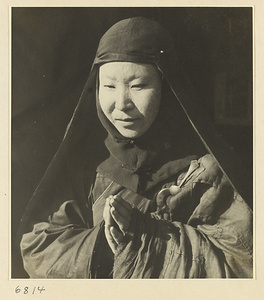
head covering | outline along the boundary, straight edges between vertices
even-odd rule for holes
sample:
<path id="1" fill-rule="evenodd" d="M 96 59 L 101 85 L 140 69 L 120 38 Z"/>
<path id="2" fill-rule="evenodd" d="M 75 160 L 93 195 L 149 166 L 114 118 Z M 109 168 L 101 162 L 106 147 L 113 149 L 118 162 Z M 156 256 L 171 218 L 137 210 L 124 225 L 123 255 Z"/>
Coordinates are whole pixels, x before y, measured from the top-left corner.
<path id="1" fill-rule="evenodd" d="M 232 184 L 243 194 L 243 188 L 236 177 L 237 172 L 232 172 L 236 160 L 230 148 L 213 132 L 212 127 L 197 105 L 196 96 L 177 57 L 172 38 L 168 32 L 157 22 L 140 17 L 120 21 L 110 28 L 101 39 L 90 74 L 60 147 L 35 192 L 26 210 L 20 227 L 23 232 L 30 230 L 34 223 L 46 220 L 48 216 L 58 208 L 62 202 L 77 195 L 86 200 L 88 189 L 92 184 L 96 168 L 110 178 L 127 187 L 143 193 L 151 186 L 150 182 L 161 180 L 171 175 L 171 166 L 168 162 L 186 157 L 191 161 L 191 154 L 198 154 L 205 149 L 213 156 Z M 159 114 L 150 130 L 143 137 L 133 141 L 122 137 L 104 115 L 98 103 L 97 92 L 98 68 L 107 62 L 125 62 L 146 63 L 155 65 L 164 77 L 164 81 L 161 108 Z M 66 176 L 69 172 L 75 173 L 72 179 Z M 85 200 L 79 203 L 81 208 L 85 208 Z M 78 179 L 85 178 L 85 185 Z M 88 220 L 92 217 L 83 215 Z M 148 176 L 152 176 L 150 181 Z"/>

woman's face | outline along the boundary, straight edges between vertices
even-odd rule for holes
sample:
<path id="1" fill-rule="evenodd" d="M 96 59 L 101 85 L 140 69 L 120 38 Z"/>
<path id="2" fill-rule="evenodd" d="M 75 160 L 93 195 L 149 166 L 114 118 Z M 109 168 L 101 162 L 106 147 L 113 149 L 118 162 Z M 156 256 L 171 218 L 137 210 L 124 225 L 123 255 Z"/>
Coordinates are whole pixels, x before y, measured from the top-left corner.
<path id="1" fill-rule="evenodd" d="M 161 76 L 157 69 L 154 65 L 125 62 L 111 62 L 101 66 L 99 70 L 99 103 L 105 115 L 116 128 L 124 137 L 133 139 L 141 136 L 150 128 L 158 113 L 161 99 Z"/>

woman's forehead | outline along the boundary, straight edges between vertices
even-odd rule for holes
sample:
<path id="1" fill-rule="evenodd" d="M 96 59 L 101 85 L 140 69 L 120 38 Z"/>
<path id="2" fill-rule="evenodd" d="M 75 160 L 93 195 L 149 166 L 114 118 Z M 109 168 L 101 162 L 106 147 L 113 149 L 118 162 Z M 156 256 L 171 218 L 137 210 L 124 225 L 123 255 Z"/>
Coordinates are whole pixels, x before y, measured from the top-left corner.
<path id="1" fill-rule="evenodd" d="M 158 70 L 154 65 L 150 64 L 146 64 L 130 62 L 112 62 L 104 64 L 100 67 L 99 71 L 100 77 L 111 78 L 123 77 L 127 77 L 127 79 L 134 79 L 140 77 L 150 77 L 154 76 L 158 74 Z"/>

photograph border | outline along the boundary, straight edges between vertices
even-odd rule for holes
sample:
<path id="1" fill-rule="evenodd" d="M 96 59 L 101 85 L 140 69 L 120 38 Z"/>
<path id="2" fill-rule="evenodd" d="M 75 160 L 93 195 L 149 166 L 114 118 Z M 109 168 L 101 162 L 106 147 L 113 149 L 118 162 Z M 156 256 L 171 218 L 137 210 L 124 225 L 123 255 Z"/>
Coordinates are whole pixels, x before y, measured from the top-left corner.
<path id="1" fill-rule="evenodd" d="M 64 299 L 71 299 L 76 296 L 80 299 L 86 299 L 89 292 L 96 299 L 121 299 L 125 297 L 129 299 L 143 299 L 147 297 L 154 299 L 163 299 L 182 296 L 186 299 L 196 299 L 198 292 L 204 299 L 211 299 L 212 295 L 217 299 L 234 299 L 236 294 L 241 299 L 260 299 L 264 292 L 263 281 L 264 260 L 261 254 L 264 244 L 261 240 L 261 231 L 264 227 L 262 212 L 264 208 L 261 200 L 263 175 L 261 170 L 263 165 L 262 149 L 263 145 L 263 106 L 261 102 L 263 95 L 263 66 L 263 37 L 263 24 L 264 6 L 262 1 L 219 1 L 199 1 L 161 1 L 145 1 L 143 6 L 142 1 L 135 1 L 134 5 L 138 7 L 151 6 L 197 6 L 201 7 L 206 6 L 242 7 L 246 6 L 253 7 L 253 35 L 254 39 L 253 64 L 254 68 L 253 79 L 254 108 L 253 112 L 254 142 L 254 177 L 253 181 L 254 191 L 254 273 L 254 279 L 242 279 L 218 280 L 214 279 L 176 280 L 167 279 L 161 280 L 135 280 L 131 281 L 119 280 L 91 280 L 77 279 L 73 280 L 57 279 L 11 279 L 10 269 L 11 237 L 10 239 L 11 225 L 10 219 L 11 213 L 11 157 L 10 153 L 11 147 L 11 48 L 10 12 L 11 7 L 48 6 L 62 7 L 69 6 L 73 7 L 92 6 L 97 6 L 96 1 L 39 1 L 4 1 L 1 5 L 2 26 L 1 35 L 3 47 L 1 45 L 1 65 L 4 71 L 1 79 L 3 91 L 1 118 L 3 133 L 1 137 L 1 164 L 3 168 L 3 176 L 0 182 L 3 206 L 2 228 L 6 228 L 2 234 L 3 251 L 1 251 L 1 264 L 6 271 L 1 272 L 1 285 L 9 299 L 16 299 L 22 296 L 15 292 L 17 287 L 22 288 L 26 286 L 35 287 L 45 287 L 45 291 L 33 296 L 44 298 L 60 296 Z M 123 6 L 132 6 L 128 1 L 106 1 L 99 6 L 115 6 L 119 3 Z M 258 183 L 260 184 L 257 190 Z"/>

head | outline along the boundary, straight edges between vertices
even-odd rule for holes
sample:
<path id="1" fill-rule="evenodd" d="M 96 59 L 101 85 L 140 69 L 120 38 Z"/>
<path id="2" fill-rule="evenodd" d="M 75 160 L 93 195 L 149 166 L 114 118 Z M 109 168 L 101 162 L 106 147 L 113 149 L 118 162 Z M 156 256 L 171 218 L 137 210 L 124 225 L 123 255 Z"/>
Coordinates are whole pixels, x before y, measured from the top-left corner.
<path id="1" fill-rule="evenodd" d="M 160 64 L 164 60 L 164 56 L 169 57 L 173 47 L 172 38 L 163 27 L 154 21 L 139 17 L 120 21 L 111 27 L 104 35 L 100 41 L 94 62 L 98 67 L 99 71 L 98 82 L 99 84 L 97 104 L 99 118 L 106 129 L 111 135 L 119 139 L 123 137 L 130 139 L 140 138 L 150 129 L 158 114 L 161 100 L 161 80 L 162 76 Z"/>
<path id="2" fill-rule="evenodd" d="M 161 99 L 161 75 L 156 66 L 152 64 L 148 64 L 129 62 L 109 62 L 101 66 L 99 70 L 99 103 L 103 112 L 107 118 L 115 127 L 123 137 L 133 139 L 140 137 L 146 133 L 155 120 L 159 110 Z"/>

